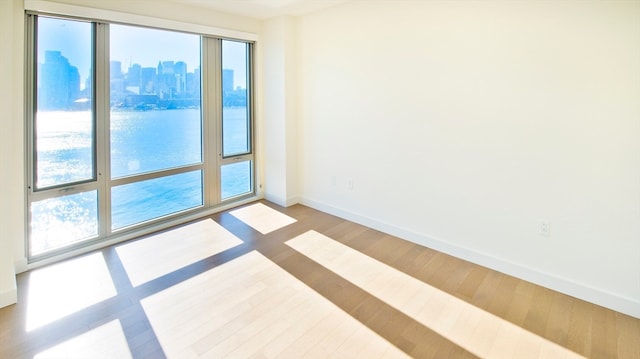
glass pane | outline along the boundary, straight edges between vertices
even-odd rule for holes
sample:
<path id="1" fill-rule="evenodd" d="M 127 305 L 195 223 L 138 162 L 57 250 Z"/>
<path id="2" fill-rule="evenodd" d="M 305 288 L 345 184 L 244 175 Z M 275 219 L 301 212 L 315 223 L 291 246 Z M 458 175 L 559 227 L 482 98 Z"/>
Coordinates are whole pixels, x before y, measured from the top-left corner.
<path id="1" fill-rule="evenodd" d="M 251 151 L 250 145 L 249 108 L 247 99 L 249 79 L 248 65 L 247 61 L 248 57 L 248 43 L 224 40 L 222 42 L 222 66 L 223 122 L 222 126 L 223 130 L 222 140 L 224 157 L 248 153 Z"/>
<path id="2" fill-rule="evenodd" d="M 35 255 L 98 236 L 97 195 L 97 191 L 91 191 L 82 193 L 33 202 L 30 209 L 31 218 L 30 255 Z"/>
<path id="3" fill-rule="evenodd" d="M 38 17 L 36 38 L 37 44 L 37 87 L 35 99 L 37 108 L 34 118 L 35 146 L 35 183 L 36 189 L 94 179 L 94 131 L 92 107 L 92 24 L 84 22 Z"/>
<path id="4" fill-rule="evenodd" d="M 117 229 L 199 206 L 203 205 L 202 194 L 202 171 L 194 171 L 185 173 L 148 180 L 115 187 L 111 189 L 112 209 L 112 229 Z"/>
<path id="5" fill-rule="evenodd" d="M 251 161 L 245 161 L 221 166 L 221 195 L 222 199 L 226 199 L 232 197 L 248 193 L 252 191 L 251 168 Z"/>
<path id="6" fill-rule="evenodd" d="M 110 96 L 111 177 L 116 178 L 194 164 L 202 162 L 202 150 L 200 50 L 200 37 L 196 35 L 119 25 L 110 25 Z"/>

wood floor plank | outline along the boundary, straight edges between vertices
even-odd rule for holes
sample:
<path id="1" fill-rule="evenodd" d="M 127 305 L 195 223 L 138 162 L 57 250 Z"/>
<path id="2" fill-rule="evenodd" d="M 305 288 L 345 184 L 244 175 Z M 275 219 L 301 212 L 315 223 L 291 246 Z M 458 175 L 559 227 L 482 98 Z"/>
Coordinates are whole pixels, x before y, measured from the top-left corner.
<path id="1" fill-rule="evenodd" d="M 608 358 L 615 357 L 618 351 L 617 346 L 618 342 L 615 334 L 616 328 L 615 315 L 613 311 L 607 309 L 594 311 L 593 321 L 595 325 L 593 324 L 591 344 L 592 350 L 591 352 L 592 358 Z"/>
<path id="2" fill-rule="evenodd" d="M 552 292 L 545 288 L 539 287 L 535 287 L 532 297 L 532 301 L 529 310 L 528 310 L 522 326 L 526 329 L 534 333 L 539 334 L 544 333 L 547 324 L 552 301 Z"/>
<path id="3" fill-rule="evenodd" d="M 544 334 L 545 337 L 561 345 L 566 346 L 567 342 L 567 334 L 569 329 L 571 314 L 571 309 L 573 305 L 573 299 L 565 295 L 558 293 L 552 293 L 551 305 Z"/>
<path id="4" fill-rule="evenodd" d="M 19 304 L 0 309 L 0 358 L 96 357 L 169 358 L 225 357 L 234 358 L 407 358 L 464 358 L 485 357 L 508 358 L 573 358 L 576 354 L 592 358 L 640 358 L 640 320 L 450 256 L 301 205 L 283 208 L 265 200 L 233 209 L 178 227 L 43 268 L 51 271 L 49 277 L 27 272 L 17 276 Z M 77 307 L 67 303 L 61 315 L 44 314 L 37 329 L 28 330 L 27 318 L 39 306 L 29 307 L 30 297 L 62 299 L 61 293 L 38 286 L 38 277 L 58 279 L 57 270 L 74 267 L 72 275 L 81 279 L 67 290 L 93 300 Z M 333 247 L 310 241 L 305 244 L 309 253 L 303 253 L 285 243 L 312 230 L 340 245 Z M 98 283 L 111 283 L 115 289 L 100 297 L 94 295 L 107 288 Z M 100 274 L 95 282 L 86 274 L 93 270 Z M 323 253 L 325 260 L 319 262 L 314 253 Z"/>
<path id="5" fill-rule="evenodd" d="M 533 294 L 535 287 L 528 283 L 522 281 L 518 281 L 514 289 L 512 301 L 509 306 L 508 312 L 506 313 L 505 318 L 516 325 L 522 326 L 531 307 L 533 299 Z"/>
<path id="6" fill-rule="evenodd" d="M 567 348 L 574 351 L 582 354 L 588 357 L 592 357 L 591 344 L 594 309 L 596 310 L 595 306 L 583 301 L 576 300 L 572 307 L 568 335 Z"/>
<path id="7" fill-rule="evenodd" d="M 286 242 L 288 245 L 380 299 L 468 350 L 480 356 L 486 356 L 492 348 L 491 343 L 500 345 L 510 338 L 496 337 L 487 343 L 486 338 L 497 334 L 501 323 L 505 323 L 509 328 L 517 333 L 518 340 L 532 353 L 538 353 L 542 350 L 550 354 L 574 357 L 580 357 L 561 347 L 467 303 L 443 291 L 436 289 L 374 259 L 354 250 L 315 231 L 310 231 Z M 404 287 L 417 286 L 428 292 L 432 292 L 425 304 L 416 312 L 408 312 L 394 297 L 397 288 L 390 283 L 403 283 Z M 465 333 L 461 330 L 451 330 L 459 323 L 463 322 L 467 325 L 475 320 L 479 323 L 470 326 L 470 333 Z M 362 272 L 374 271 L 377 275 L 373 280 L 363 279 Z M 546 292 L 541 288 L 532 286 L 531 291 Z M 371 309 L 366 307 L 366 313 Z"/>
<path id="8" fill-rule="evenodd" d="M 635 318 L 619 313 L 615 313 L 616 321 L 616 334 L 618 341 L 617 346 L 618 350 L 617 357 L 622 358 L 640 358 L 640 321 Z"/>
<path id="9" fill-rule="evenodd" d="M 286 318 L 288 325 L 284 334 L 275 336 L 256 349 L 251 355 L 245 356 L 255 358 L 259 357 L 264 358 L 275 358 L 292 343 L 299 338 L 312 327 L 318 324 L 325 316 L 322 312 L 314 310 L 312 306 L 299 306 L 297 309 L 289 312 Z M 295 325 L 304 320 L 308 326 Z M 340 315 L 335 312 L 328 315 Z"/>
<path id="10" fill-rule="evenodd" d="M 509 313 L 516 292 L 515 290 L 520 280 L 510 276 L 490 271 L 483 280 L 483 285 L 485 282 L 488 284 L 482 298 L 478 298 L 475 294 L 470 302 L 475 303 L 480 307 L 504 319 L 509 320 L 506 313 Z M 481 293 L 479 289 L 476 293 Z"/>
<path id="11" fill-rule="evenodd" d="M 150 237 L 126 243 L 116 247 L 117 254 L 127 272 L 129 278 L 134 286 L 147 282 L 158 277 L 172 272 L 187 265 L 221 252 L 244 242 L 226 230 L 226 229 L 210 219 L 206 219 L 188 225 L 165 231 Z"/>
<path id="12" fill-rule="evenodd" d="M 483 267 L 476 266 L 472 266 L 465 276 L 454 293 L 464 299 L 469 300 L 474 297 L 479 287 L 483 282 L 489 272 L 489 270 Z"/>

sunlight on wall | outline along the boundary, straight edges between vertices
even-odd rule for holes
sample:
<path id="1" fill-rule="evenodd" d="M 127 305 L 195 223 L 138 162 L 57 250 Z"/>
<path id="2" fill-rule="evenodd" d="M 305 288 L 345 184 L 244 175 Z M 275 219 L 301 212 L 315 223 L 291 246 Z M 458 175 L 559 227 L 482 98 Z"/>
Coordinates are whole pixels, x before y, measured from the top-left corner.
<path id="1" fill-rule="evenodd" d="M 470 352 L 481 357 L 508 358 L 527 356 L 545 358 L 583 358 L 571 351 L 451 295 L 399 271 L 315 231 L 309 231 L 285 243 L 289 246 L 409 316 Z"/>
<path id="2" fill-rule="evenodd" d="M 361 357 L 407 358 L 406 354 L 316 292 L 256 251 L 253 251 L 143 300 L 142 305 L 167 358 L 192 358 L 196 357 L 217 358 L 225 357 L 236 358 L 261 357 L 265 358 L 340 357 L 348 358 Z"/>
<path id="3" fill-rule="evenodd" d="M 240 239 L 211 219 L 207 219 L 164 232 L 119 246 L 116 249 L 133 287 L 170 273 L 174 271 L 243 243 Z"/>
<path id="4" fill-rule="evenodd" d="M 127 359 L 132 358 L 125 335 L 118 320 L 117 319 L 73 338 L 35 355 L 33 359 L 63 358 L 67 359 L 100 358 L 112 358 Z"/>
<path id="5" fill-rule="evenodd" d="M 230 212 L 230 214 L 237 218 L 258 231 L 263 234 L 267 234 L 274 231 L 296 222 L 296 220 L 278 211 L 274 210 L 267 206 L 260 203 L 241 208 Z"/>
<path id="6" fill-rule="evenodd" d="M 95 253 L 36 270 L 31 273 L 27 290 L 27 317 L 26 330 L 30 331 L 75 313 L 114 296 L 117 294 L 104 259 L 101 253 Z"/>

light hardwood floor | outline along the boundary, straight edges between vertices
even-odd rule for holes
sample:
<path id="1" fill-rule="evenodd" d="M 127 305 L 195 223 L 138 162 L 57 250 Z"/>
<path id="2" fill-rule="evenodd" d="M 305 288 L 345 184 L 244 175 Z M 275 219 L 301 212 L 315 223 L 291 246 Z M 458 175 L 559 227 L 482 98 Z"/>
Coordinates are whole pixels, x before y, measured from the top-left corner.
<path id="1" fill-rule="evenodd" d="M 0 358 L 323 358 L 447 358 L 481 357 L 492 358 L 640 358 L 640 320 L 579 300 L 300 205 L 285 208 L 263 201 L 225 212 L 166 231 L 98 251 L 18 276 L 19 304 L 0 309 Z"/>

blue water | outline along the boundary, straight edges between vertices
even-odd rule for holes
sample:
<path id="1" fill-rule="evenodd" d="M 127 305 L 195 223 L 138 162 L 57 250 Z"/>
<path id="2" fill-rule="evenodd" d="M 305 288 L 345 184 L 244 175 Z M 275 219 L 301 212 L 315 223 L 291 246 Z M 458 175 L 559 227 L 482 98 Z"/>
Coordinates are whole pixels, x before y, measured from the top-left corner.
<path id="1" fill-rule="evenodd" d="M 194 109 L 190 110 L 173 110 L 126 112 L 111 112 L 111 139 L 110 143 L 111 165 L 111 178 L 115 178 L 200 163 L 202 159 L 201 147 L 201 123 L 199 110 Z"/>
<path id="2" fill-rule="evenodd" d="M 177 110 L 126 112 L 111 112 L 111 178 L 116 178 L 202 163 L 202 129 L 199 109 L 183 109 Z M 116 229 L 165 215 L 203 205 L 203 172 L 198 170 L 189 172 L 125 185 L 112 188 L 112 229 Z M 223 150 L 225 154 L 246 152 L 248 147 L 246 108 L 225 108 L 223 113 L 224 145 Z M 222 198 L 250 192 L 250 168 L 240 167 L 233 165 L 222 167 Z M 211 144 L 218 147 L 214 139 Z"/>
<path id="3" fill-rule="evenodd" d="M 112 179 L 203 163 L 202 129 L 199 109 L 178 109 L 151 111 L 112 111 L 111 116 L 110 139 L 110 166 Z M 90 179 L 93 175 L 90 113 L 86 112 L 38 113 L 38 141 L 37 184 L 41 187 Z M 163 216 L 203 205 L 203 188 L 212 184 L 204 183 L 202 171 L 196 170 L 178 174 L 119 186 L 111 188 L 111 230 L 118 229 Z M 69 243 L 57 243 L 60 232 L 64 232 L 67 242 L 97 235 L 98 212 L 97 193 L 93 191 L 81 195 L 65 196 L 34 203 L 31 208 L 32 216 L 32 242 L 39 238 L 41 243 L 35 251 L 48 249 Z M 250 146 L 245 108 L 225 108 L 223 112 L 223 152 L 227 155 L 247 152 Z M 249 161 L 222 166 L 220 170 L 221 184 L 220 193 L 222 199 L 252 192 L 252 166 Z M 213 138 L 210 143 L 217 149 L 217 139 Z"/>

